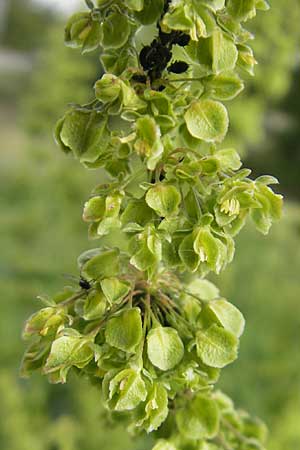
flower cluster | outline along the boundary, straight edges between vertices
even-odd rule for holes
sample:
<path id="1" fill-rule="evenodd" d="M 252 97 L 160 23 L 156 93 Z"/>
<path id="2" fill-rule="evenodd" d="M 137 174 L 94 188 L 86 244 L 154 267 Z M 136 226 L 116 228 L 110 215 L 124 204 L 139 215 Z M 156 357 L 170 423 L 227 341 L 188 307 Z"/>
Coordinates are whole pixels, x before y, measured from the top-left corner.
<path id="1" fill-rule="evenodd" d="M 131 432 L 154 432 L 156 439 L 155 450 L 242 450 L 263 449 L 266 432 L 263 423 L 235 409 L 230 399 L 214 388 L 221 369 L 236 359 L 240 337 L 244 328 L 244 317 L 236 307 L 220 296 L 219 289 L 204 277 L 210 272 L 220 273 L 234 257 L 234 238 L 250 217 L 259 231 L 266 235 L 273 221 L 281 217 L 282 197 L 269 188 L 278 181 L 270 175 L 252 179 L 250 170 L 243 168 L 238 152 L 222 143 L 229 128 L 229 117 L 224 103 L 236 97 L 243 89 L 243 74 L 252 74 L 255 60 L 247 41 L 253 37 L 244 27 L 244 22 L 255 16 L 257 9 L 268 9 L 265 0 L 100 0 L 95 3 L 86 0 L 89 11 L 75 14 L 68 21 L 65 32 L 66 44 L 88 52 L 99 47 L 104 73 L 94 86 L 95 99 L 86 105 L 73 105 L 56 124 L 55 137 L 62 150 L 78 159 L 85 167 L 105 169 L 109 181 L 95 187 L 83 209 L 83 220 L 89 224 L 89 238 L 99 241 L 98 247 L 83 253 L 78 259 L 80 278 L 78 289 L 66 288 L 54 298 L 44 299 L 45 307 L 31 317 L 25 325 L 24 338 L 32 341 L 23 359 L 22 372 L 25 376 L 37 370 L 46 375 L 51 383 L 66 382 L 70 369 L 87 377 L 98 386 L 111 417 L 125 422 Z"/>
<path id="2" fill-rule="evenodd" d="M 251 419 L 245 414 L 235 410 L 231 401 L 222 393 L 212 391 L 221 369 L 236 359 L 240 337 L 243 332 L 245 320 L 239 310 L 226 300 L 220 297 L 218 289 L 209 281 L 202 279 L 195 280 L 184 286 L 171 273 L 160 277 L 156 282 L 148 283 L 142 278 L 138 279 L 138 272 L 132 267 L 130 273 L 122 271 L 121 254 L 116 250 L 97 250 L 85 252 L 78 260 L 83 276 L 94 281 L 77 291 L 66 289 L 51 299 L 42 299 L 47 305 L 28 319 L 24 331 L 24 338 L 33 340 L 23 360 L 22 374 L 27 376 L 36 370 L 41 370 L 52 383 L 64 383 L 70 370 L 76 370 L 101 387 L 103 400 L 113 417 L 126 421 L 132 432 L 159 430 L 158 437 L 164 435 L 172 424 L 168 441 L 160 439 L 154 449 L 176 448 L 190 442 L 197 449 L 208 438 L 217 443 L 221 433 L 227 433 L 229 442 L 239 442 L 239 433 L 243 433 Z M 251 426 L 242 440 L 257 445 L 257 435 L 265 429 L 259 421 L 252 419 Z"/>

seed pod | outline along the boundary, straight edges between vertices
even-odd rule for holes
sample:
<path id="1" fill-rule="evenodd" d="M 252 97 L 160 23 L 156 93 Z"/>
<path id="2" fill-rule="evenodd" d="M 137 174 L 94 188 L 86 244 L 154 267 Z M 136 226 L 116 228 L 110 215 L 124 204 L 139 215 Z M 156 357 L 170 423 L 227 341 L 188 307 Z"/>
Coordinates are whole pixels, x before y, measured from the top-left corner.
<path id="1" fill-rule="evenodd" d="M 65 30 L 65 44 L 70 47 L 75 48 L 82 48 L 83 53 L 86 52 L 91 51 L 98 47 L 101 41 L 101 34 L 100 23 L 92 19 L 90 12 L 83 12 L 79 13 L 76 13 L 72 15 L 67 23 Z"/>

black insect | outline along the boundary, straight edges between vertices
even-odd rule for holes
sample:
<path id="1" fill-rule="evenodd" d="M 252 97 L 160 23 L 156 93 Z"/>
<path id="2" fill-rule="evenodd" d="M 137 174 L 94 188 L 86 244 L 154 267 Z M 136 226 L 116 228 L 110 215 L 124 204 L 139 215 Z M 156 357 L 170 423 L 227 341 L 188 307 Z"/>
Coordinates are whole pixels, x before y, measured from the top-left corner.
<path id="1" fill-rule="evenodd" d="M 164 5 L 163 13 L 166 14 L 168 10 L 169 6 L 171 2 L 171 0 L 165 0 Z"/>
<path id="2" fill-rule="evenodd" d="M 175 37 L 174 41 L 173 39 L 173 44 L 176 44 L 183 47 L 189 44 L 190 40 L 190 36 L 184 33 L 179 33 L 179 35 Z"/>
<path id="3" fill-rule="evenodd" d="M 160 27 L 161 26 L 157 26 L 159 27 L 159 39 L 163 46 L 164 45 L 169 45 L 173 40 L 175 36 L 174 37 L 174 32 L 168 33 L 163 32 Z"/>
<path id="4" fill-rule="evenodd" d="M 172 46 L 175 44 L 182 46 L 186 46 L 190 40 L 190 36 L 180 31 L 172 31 L 169 33 L 165 33 L 161 28 L 159 22 L 158 24 L 159 36 L 152 41 L 150 45 L 143 47 L 139 54 L 139 60 L 143 69 L 147 74 L 148 79 L 152 82 L 157 79 L 161 78 L 163 72 L 166 68 L 170 72 L 178 74 L 186 71 L 188 67 L 187 63 L 180 61 L 176 61 L 168 67 L 167 67 L 172 58 Z M 132 80 L 142 83 L 146 83 L 147 78 L 139 75 L 134 75 Z M 164 15 L 168 10 L 171 0 L 165 0 L 164 9 Z M 157 89 L 162 90 L 166 87 L 162 85 Z"/>
<path id="5" fill-rule="evenodd" d="M 171 72 L 177 74 L 185 73 L 188 68 L 189 67 L 187 63 L 183 61 L 176 61 L 173 63 L 168 67 L 167 68 L 168 72 Z"/>
<path id="6" fill-rule="evenodd" d="M 141 51 L 139 56 L 140 62 L 144 70 L 147 71 L 151 81 L 153 81 L 161 77 L 163 71 L 167 66 L 172 57 L 171 49 L 167 47 L 169 46 L 164 46 L 159 40 L 155 39 L 151 44 L 144 47 Z"/>
<path id="7" fill-rule="evenodd" d="M 159 38 L 160 42 L 164 45 L 168 45 L 170 46 L 176 44 L 182 46 L 187 46 L 190 40 L 190 36 L 180 31 L 173 31 L 169 33 L 166 33 L 162 31 L 160 25 L 158 25 L 159 31 Z"/>
<path id="8" fill-rule="evenodd" d="M 92 287 L 91 286 L 90 282 L 81 276 L 80 275 L 79 285 L 82 289 L 87 290 L 88 290 Z"/>
<path id="9" fill-rule="evenodd" d="M 144 47 L 141 51 L 139 56 L 141 64 L 144 70 L 148 70 L 147 71 L 155 69 L 159 70 L 163 70 L 166 66 L 170 60 L 172 56 L 170 49 L 162 44 L 162 43 L 155 39 L 151 44 Z"/>
<path id="10" fill-rule="evenodd" d="M 147 76 L 146 75 L 142 75 L 136 74 L 132 76 L 132 80 L 136 82 L 145 84 L 147 80 Z"/>

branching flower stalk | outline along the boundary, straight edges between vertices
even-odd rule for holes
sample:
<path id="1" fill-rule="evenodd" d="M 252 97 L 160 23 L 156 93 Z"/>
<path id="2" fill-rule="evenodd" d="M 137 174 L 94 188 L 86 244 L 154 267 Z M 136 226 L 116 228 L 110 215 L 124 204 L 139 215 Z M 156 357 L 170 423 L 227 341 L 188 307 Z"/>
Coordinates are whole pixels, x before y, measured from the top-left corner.
<path id="1" fill-rule="evenodd" d="M 268 186 L 278 182 L 274 177 L 262 176 L 253 181 L 248 169 L 243 168 L 238 152 L 221 144 L 228 132 L 229 118 L 224 103 L 235 98 L 244 88 L 242 76 L 252 74 L 256 62 L 248 42 L 253 37 L 244 27 L 244 23 L 255 16 L 257 9 L 267 10 L 266 0 L 110 0 L 87 1 L 87 10 L 73 15 L 65 26 L 66 45 L 80 49 L 83 53 L 99 49 L 104 73 L 95 85 L 95 99 L 84 105 L 72 104 L 57 124 L 55 132 L 56 140 L 64 152 L 73 156 L 87 168 L 105 170 L 109 181 L 95 187 L 83 210 L 83 220 L 89 224 L 89 239 L 98 240 L 97 247 L 82 254 L 78 259 L 80 278 L 78 289 L 67 287 L 51 299 L 42 299 L 46 306 L 30 317 L 25 326 L 23 338 L 31 340 L 20 370 L 25 377 L 38 370 L 47 376 L 51 383 L 65 383 L 70 370 L 90 379 L 98 388 L 111 419 L 126 423 L 131 433 L 152 433 L 156 440 L 154 450 L 251 450 L 264 448 L 266 431 L 262 422 L 235 408 L 230 398 L 214 388 L 221 369 L 237 358 L 239 340 L 244 328 L 244 317 L 233 304 L 221 297 L 218 288 L 205 278 L 211 272 L 218 274 L 232 261 L 234 254 L 234 237 L 241 231 L 249 215 L 259 231 L 266 234 L 274 220 L 279 219 L 283 199 Z"/>

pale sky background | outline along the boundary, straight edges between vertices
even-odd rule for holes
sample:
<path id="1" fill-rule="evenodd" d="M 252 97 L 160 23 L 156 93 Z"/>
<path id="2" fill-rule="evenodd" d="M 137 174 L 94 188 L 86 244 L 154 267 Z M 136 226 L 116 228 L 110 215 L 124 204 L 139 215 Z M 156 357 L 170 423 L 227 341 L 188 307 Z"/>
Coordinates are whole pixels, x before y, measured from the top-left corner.
<path id="1" fill-rule="evenodd" d="M 34 0 L 32 1 L 40 4 L 44 4 L 45 6 L 52 7 L 56 9 L 65 11 L 69 13 L 77 9 L 80 5 L 84 8 L 85 8 L 85 4 L 84 0 Z"/>

